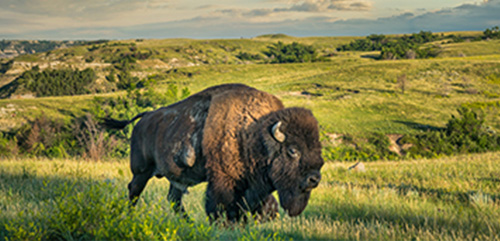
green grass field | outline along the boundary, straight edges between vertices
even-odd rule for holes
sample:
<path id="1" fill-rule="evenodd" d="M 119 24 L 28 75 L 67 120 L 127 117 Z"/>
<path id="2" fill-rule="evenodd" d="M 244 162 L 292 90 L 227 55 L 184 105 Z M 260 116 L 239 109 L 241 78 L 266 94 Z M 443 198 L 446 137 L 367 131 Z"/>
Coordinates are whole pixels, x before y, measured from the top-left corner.
<path id="1" fill-rule="evenodd" d="M 168 185 L 167 179 L 153 179 L 148 185 L 135 211 L 126 207 L 126 185 L 131 177 L 126 159 L 106 162 L 87 162 L 79 160 L 11 159 L 0 161 L 0 237 L 16 240 L 59 239 L 73 240 L 104 239 L 108 240 L 125 239 L 227 239 L 250 240 L 258 239 L 369 240 L 494 240 L 500 238 L 500 179 L 500 153 L 483 154 L 459 156 L 430 160 L 414 160 L 395 162 L 378 162 L 366 163 L 366 172 L 347 171 L 347 167 L 354 163 L 327 163 L 322 170 L 323 179 L 319 187 L 313 191 L 310 202 L 303 214 L 296 218 L 291 218 L 282 213 L 275 221 L 260 224 L 251 222 L 247 225 L 228 227 L 209 225 L 203 209 L 204 184 L 191 188 L 184 201 L 193 223 L 188 223 L 174 215 L 166 200 Z"/>
<path id="2" fill-rule="evenodd" d="M 372 132 L 388 134 L 402 134 L 420 131 L 416 126 L 442 127 L 461 105 L 473 107 L 485 113 L 488 127 L 500 132 L 499 106 L 500 98 L 500 40 L 441 44 L 442 51 L 438 58 L 430 59 L 379 61 L 370 57 L 378 53 L 356 52 L 335 52 L 335 48 L 361 37 L 314 37 L 300 38 L 283 35 L 265 35 L 249 39 L 228 39 L 200 40 L 182 39 L 113 41 L 95 46 L 80 46 L 20 57 L 14 61 L 13 69 L 21 70 L 17 62 L 45 65 L 51 61 L 79 68 L 92 64 L 100 79 L 110 72 L 106 58 L 118 58 L 122 52 L 133 51 L 152 53 L 147 60 L 138 60 L 131 74 L 144 78 L 149 75 L 161 76 L 154 89 L 165 90 L 170 83 L 178 84 L 181 88 L 188 87 L 192 94 L 213 85 L 225 83 L 244 83 L 279 96 L 287 106 L 301 106 L 312 109 L 321 124 L 322 131 L 329 133 L 341 133 L 362 136 Z M 84 111 L 95 96 L 124 95 L 124 91 L 106 94 L 28 99 L 0 99 L 0 130 L 8 130 L 42 114 L 54 118 L 68 119 L 73 115 L 78 115 Z M 329 62 L 293 64 L 265 64 L 245 63 L 234 56 L 239 52 L 259 53 L 272 43 L 278 41 L 287 43 L 298 42 L 314 45 L 319 53 L 334 53 Z M 452 34 L 475 36 L 481 32 L 464 32 Z M 405 79 L 404 93 L 398 79 Z M 7 72 L 0 80 L 13 79 Z M 167 73 L 174 68 L 180 70 L 177 74 Z M 84 63 L 90 56 L 93 62 Z"/>
<path id="3" fill-rule="evenodd" d="M 121 240 L 206 240 L 210 239 L 235 240 L 277 239 L 282 240 L 500 240 L 500 152 L 438 158 L 395 161 L 377 161 L 366 163 L 366 172 L 347 171 L 348 167 L 355 163 L 327 160 L 322 172 L 323 178 L 319 187 L 313 191 L 310 202 L 303 214 L 292 219 L 280 211 L 281 216 L 272 222 L 260 223 L 251 221 L 246 225 L 227 227 L 210 225 L 205 215 L 203 199 L 205 184 L 193 187 L 185 199 L 185 204 L 193 223 L 187 222 L 174 214 L 166 200 L 168 182 L 164 179 L 150 181 L 137 207 L 132 210 L 128 209 L 126 184 L 132 179 L 126 158 L 92 162 L 79 159 L 43 159 L 24 156 L 0 158 L 0 240 Z M 462 105 L 484 114 L 487 129 L 500 134 L 500 49 L 498 40 L 442 44 L 438 58 L 428 59 L 382 61 L 373 59 L 377 52 L 335 52 L 336 47 L 349 42 L 357 37 L 321 37 L 301 38 L 279 35 L 266 35 L 250 39 L 226 40 L 199 40 L 181 39 L 112 41 L 100 47 L 82 46 L 19 57 L 13 65 L 21 71 L 25 63 L 45 64 L 52 61 L 78 68 L 86 67 L 85 58 L 101 64 L 107 59 L 133 48 L 140 52 L 151 52 L 152 59 L 139 60 L 132 73 L 142 78 L 152 74 L 161 76 L 154 88 L 164 92 L 173 83 L 194 93 L 214 85 L 225 83 L 243 83 L 271 93 L 283 100 L 286 107 L 299 106 L 311 109 L 319 121 L 323 144 L 333 145 L 327 134 L 347 134 L 362 138 L 374 132 L 384 134 L 415 134 L 433 128 L 442 128 Z M 68 121 L 87 112 L 95 97 L 125 96 L 125 90 L 112 93 L 27 99 L 0 99 L 0 131 L 10 131 L 40 115 Z M 240 51 L 257 54 L 276 41 L 288 43 L 295 41 L 315 46 L 320 53 L 333 53 L 328 62 L 289 64 L 263 64 L 242 62 L 234 56 Z M 109 64 L 96 67 L 97 74 L 102 78 L 110 71 Z M 0 74 L 0 83 L 5 83 L 16 74 Z M 453 33 L 475 35 L 481 33 Z M 177 73 L 167 72 L 177 68 Z"/>
<path id="4" fill-rule="evenodd" d="M 401 134 L 419 131 L 415 126 L 424 125 L 442 127 L 461 105 L 469 105 L 477 107 L 486 113 L 487 125 L 500 132 L 499 108 L 494 106 L 500 99 L 500 55 L 488 55 L 490 56 L 455 58 L 442 58 L 422 60 L 379 61 L 356 57 L 340 57 L 324 63 L 288 64 L 213 65 L 189 67 L 182 70 L 193 74 L 189 77 L 184 75 L 165 78 L 154 88 L 158 90 L 165 90 L 169 83 L 176 83 L 182 87 L 188 87 L 194 93 L 213 85 L 225 83 L 244 83 L 276 95 L 282 99 L 286 106 L 300 106 L 312 109 L 319 120 L 323 131 L 330 133 L 345 133 L 361 135 L 371 132 L 378 132 L 390 134 L 397 133 Z M 4 99 L 0 101 L 0 109 L 12 104 L 17 111 L 15 116 L 3 115 L 0 122 L 0 129 L 6 130 L 15 123 L 21 123 L 42 113 L 58 118 L 67 118 L 68 113 L 81 113 L 89 104 L 92 99 L 101 94 L 73 97 L 55 97 L 20 100 Z M 406 84 L 404 94 L 397 80 L 405 75 Z M 103 95 L 116 95 L 120 92 Z"/>

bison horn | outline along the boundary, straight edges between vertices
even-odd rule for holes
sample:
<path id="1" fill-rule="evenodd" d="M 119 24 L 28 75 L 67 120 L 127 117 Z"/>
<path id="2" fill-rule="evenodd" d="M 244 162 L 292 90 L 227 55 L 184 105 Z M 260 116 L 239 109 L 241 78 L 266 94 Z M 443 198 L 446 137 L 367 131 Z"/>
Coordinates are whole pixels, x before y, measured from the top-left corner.
<path id="1" fill-rule="evenodd" d="M 281 143 L 285 141 L 286 137 L 284 133 L 282 132 L 281 132 L 280 128 L 283 122 L 279 121 L 277 123 L 273 125 L 272 130 L 272 134 L 275 139 L 279 142 Z"/>

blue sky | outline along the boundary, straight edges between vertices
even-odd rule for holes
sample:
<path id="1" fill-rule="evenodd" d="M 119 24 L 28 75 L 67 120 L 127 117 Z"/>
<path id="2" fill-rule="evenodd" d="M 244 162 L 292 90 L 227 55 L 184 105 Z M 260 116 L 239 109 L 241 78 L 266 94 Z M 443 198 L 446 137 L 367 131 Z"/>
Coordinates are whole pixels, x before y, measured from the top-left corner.
<path id="1" fill-rule="evenodd" d="M 362 36 L 374 33 L 410 33 L 425 30 L 436 32 L 444 31 L 483 30 L 500 24 L 500 0 L 328 0 L 205 0 L 201 1 L 187 0 L 0 0 L 0 39 L 119 39 L 142 38 L 246 38 L 268 33 L 283 33 L 295 36 L 348 36 L 353 35 Z"/>

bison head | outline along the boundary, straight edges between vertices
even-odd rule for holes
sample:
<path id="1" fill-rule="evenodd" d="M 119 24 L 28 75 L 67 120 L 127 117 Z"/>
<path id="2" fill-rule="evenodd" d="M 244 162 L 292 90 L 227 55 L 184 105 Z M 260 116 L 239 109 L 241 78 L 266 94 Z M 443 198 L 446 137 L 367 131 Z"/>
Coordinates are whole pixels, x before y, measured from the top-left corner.
<path id="1" fill-rule="evenodd" d="M 301 108 L 288 108 L 273 113 L 266 122 L 265 138 L 265 145 L 267 149 L 269 169 L 269 178 L 273 186 L 278 192 L 281 206 L 287 211 L 290 216 L 295 216 L 300 214 L 305 208 L 307 204 L 312 190 L 317 187 L 321 178 L 320 170 L 324 163 L 321 154 L 321 144 L 319 140 L 318 122 L 309 110 Z"/>

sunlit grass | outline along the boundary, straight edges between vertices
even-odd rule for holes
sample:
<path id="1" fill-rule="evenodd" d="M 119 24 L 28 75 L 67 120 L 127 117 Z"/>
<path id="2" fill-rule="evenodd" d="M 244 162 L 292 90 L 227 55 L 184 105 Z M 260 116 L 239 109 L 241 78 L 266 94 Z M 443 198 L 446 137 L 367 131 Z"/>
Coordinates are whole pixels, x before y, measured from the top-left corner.
<path id="1" fill-rule="evenodd" d="M 500 40 L 490 40 L 486 41 L 468 42 L 448 44 L 443 46 L 442 53 L 438 56 L 443 57 L 456 57 L 473 56 L 492 55 L 496 55 L 500 54 Z"/>
<path id="2" fill-rule="evenodd" d="M 296 218 L 290 218 L 280 209 L 280 217 L 274 221 L 261 224 L 251 222 L 247 225 L 230 228 L 209 224 L 205 215 L 203 202 L 205 183 L 191 188 L 183 201 L 194 223 L 187 223 L 174 214 L 166 200 L 168 185 L 166 179 L 151 179 L 135 210 L 131 212 L 126 208 L 127 184 L 131 178 L 127 160 L 88 162 L 74 159 L 68 160 L 32 159 L 10 159 L 0 161 L 0 237 L 30 239 L 42 238 L 85 239 L 155 239 L 165 237 L 169 239 L 316 239 L 339 240 L 351 239 L 364 240 L 399 240 L 404 239 L 443 240 L 490 240 L 499 238 L 500 222 L 500 153 L 485 154 L 466 155 L 429 160 L 414 160 L 395 162 L 379 161 L 365 164 L 366 172 L 356 172 L 346 170 L 352 163 L 328 162 L 322 170 L 323 179 L 319 187 L 313 191 L 310 202 L 303 214 Z"/>

